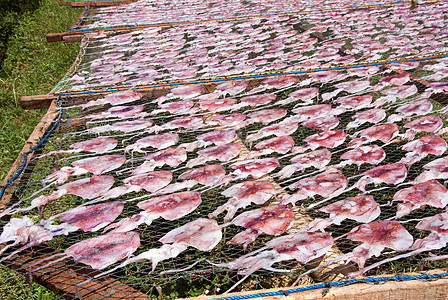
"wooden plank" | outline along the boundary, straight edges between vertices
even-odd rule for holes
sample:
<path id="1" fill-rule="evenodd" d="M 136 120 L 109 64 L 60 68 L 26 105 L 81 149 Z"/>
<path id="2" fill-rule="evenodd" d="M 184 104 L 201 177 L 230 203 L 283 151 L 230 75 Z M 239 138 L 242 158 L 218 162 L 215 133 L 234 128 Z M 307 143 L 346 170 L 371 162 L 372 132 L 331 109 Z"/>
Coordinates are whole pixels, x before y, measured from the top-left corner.
<path id="1" fill-rule="evenodd" d="M 72 36 L 76 36 L 84 34 L 96 32 L 100 31 L 100 30 L 85 30 L 87 31 L 77 32 L 68 32 L 54 33 L 50 33 L 46 35 L 47 42 L 60 42 L 64 41 L 64 37 Z M 141 26 L 129 27 L 113 28 L 109 28 L 101 29 L 102 32 L 103 31 L 131 31 L 138 30 L 143 28 L 152 27 L 171 27 L 177 25 L 175 24 L 173 25 L 155 25 Z M 71 41 L 67 40 L 66 42 L 78 42 L 78 40 Z"/>
<path id="2" fill-rule="evenodd" d="M 57 96 L 55 95 L 50 94 L 46 94 L 46 95 L 23 96 L 19 98 L 19 103 L 22 108 L 26 110 L 37 109 L 49 108 L 50 105 L 52 101 L 56 100 Z"/>
<path id="3" fill-rule="evenodd" d="M 83 35 L 78 32 L 63 32 L 61 33 L 51 33 L 46 35 L 47 42 L 63 42 L 61 41 L 68 42 L 80 42 Z"/>
<path id="4" fill-rule="evenodd" d="M 59 113 L 59 109 L 54 100 L 50 106 L 46 114 L 42 118 L 33 131 L 22 149 L 18 157 L 13 164 L 11 168 L 5 178 L 1 184 L 2 187 L 4 187 L 8 181 L 12 178 L 17 171 L 19 167 L 23 162 L 23 155 L 32 148 L 38 144 L 47 132 L 51 127 L 56 119 Z M 14 191 L 11 187 L 8 187 L 5 192 L 2 199 L 0 199 L 0 208 L 4 208 L 11 199 L 12 199 Z M 28 161 L 32 157 L 34 153 L 28 154 Z M 16 180 L 20 180 L 21 174 Z"/>
<path id="5" fill-rule="evenodd" d="M 53 100 L 57 100 L 57 94 L 45 94 L 41 95 L 23 96 L 19 98 L 19 103 L 22 108 L 27 110 L 36 109 L 48 108 Z M 84 103 L 87 103 L 78 100 L 84 98 L 88 95 L 90 98 L 89 100 L 95 99 L 112 92 L 94 91 L 90 91 L 87 93 L 79 93 L 71 95 L 61 96 L 64 98 L 68 98 L 74 101 L 73 105 Z M 134 90 L 137 92 L 151 92 L 157 98 L 168 93 L 171 88 L 178 87 L 176 86 L 165 86 L 163 87 L 149 87 L 144 89 Z M 205 86 L 210 85 L 214 87 L 218 84 L 211 82 L 213 83 L 209 83 L 203 84 Z M 120 90 L 130 90 L 133 88 L 124 88 Z"/>
<path id="6" fill-rule="evenodd" d="M 259 297 L 259 299 L 274 300 L 294 300 L 298 299 L 305 300 L 323 299 L 330 300 L 417 300 L 425 299 L 440 300 L 447 298 L 448 288 L 448 281 L 445 277 L 434 281 L 417 280 L 399 281 L 385 281 L 380 284 L 366 283 L 358 283 L 350 285 L 337 287 L 332 287 L 329 289 L 319 289 L 294 293 L 290 293 L 284 292 L 290 289 L 306 287 L 301 285 L 287 288 L 281 288 L 225 294 L 221 297 L 241 296 L 256 299 L 258 298 L 248 296 L 260 293 L 276 292 L 280 292 L 284 295 L 278 296 L 267 296 Z M 184 300 L 201 299 L 206 299 L 217 298 L 217 296 L 201 296 L 194 298 L 187 298 Z M 447 271 L 438 269 L 426 272 L 429 274 L 439 274 Z M 417 275 L 422 273 L 409 273 L 405 275 Z"/>
<path id="7" fill-rule="evenodd" d="M 85 1 L 68 1 L 70 2 L 70 6 L 73 7 L 83 7 L 87 4 L 86 3 Z"/>
<path id="8" fill-rule="evenodd" d="M 34 109 L 49 108 L 50 105 L 52 101 L 57 99 L 57 95 L 53 94 L 44 94 L 46 95 L 41 95 L 23 96 L 19 98 L 19 103 L 22 108 L 25 109 L 29 110 Z M 76 99 L 79 98 L 86 97 L 86 94 L 76 94 L 74 95 L 70 95 L 70 98 Z M 100 92 L 98 93 L 93 93 L 89 95 L 97 95 L 101 94 Z"/>
<path id="9" fill-rule="evenodd" d="M 134 2 L 130 0 L 119 0 L 117 1 L 95 1 L 89 2 L 90 7 L 97 7 L 114 6 L 126 4 L 128 4 Z"/>
<path id="10" fill-rule="evenodd" d="M 101 7 L 114 6 L 132 3 L 135 1 L 127 0 L 114 0 L 106 1 L 108 0 L 104 1 L 60 1 L 57 3 L 61 6 L 81 7 L 85 7 L 88 3 L 89 7 Z"/>
<path id="11" fill-rule="evenodd" d="M 132 3 L 132 1 L 128 0 L 113 0 L 111 1 L 90 1 L 92 2 L 84 1 L 60 1 L 57 3 L 61 6 L 82 7 L 86 6 L 88 2 L 90 7 L 99 7 L 114 6 L 119 5 Z"/>
<path id="12" fill-rule="evenodd" d="M 59 0 L 58 5 L 63 6 L 71 6 L 71 2 L 73 1 L 60 1 Z"/>
<path id="13" fill-rule="evenodd" d="M 51 33 L 46 35 L 47 42 L 56 42 L 63 41 L 63 36 L 69 33 L 65 32 L 62 32 L 64 33 Z"/>
<path id="14" fill-rule="evenodd" d="M 66 35 L 62 37 L 63 42 L 69 43 L 74 42 L 81 42 L 82 38 L 82 35 L 78 35 L 80 34 L 76 35 Z"/>
<path id="15" fill-rule="evenodd" d="M 148 296 L 110 277 L 101 277 L 100 279 L 80 285 L 83 282 L 100 273 L 100 272 L 85 265 L 74 262 L 70 257 L 50 265 L 47 263 L 50 261 L 56 261 L 57 258 L 45 261 L 41 260 L 60 253 L 59 251 L 49 247 L 37 246 L 31 249 L 26 250 L 15 256 L 10 260 L 3 262 L 6 266 L 23 274 L 33 281 L 47 287 L 57 294 L 66 299 L 108 299 L 112 300 L 125 299 L 148 300 Z M 44 268 L 39 270 L 40 266 Z"/>

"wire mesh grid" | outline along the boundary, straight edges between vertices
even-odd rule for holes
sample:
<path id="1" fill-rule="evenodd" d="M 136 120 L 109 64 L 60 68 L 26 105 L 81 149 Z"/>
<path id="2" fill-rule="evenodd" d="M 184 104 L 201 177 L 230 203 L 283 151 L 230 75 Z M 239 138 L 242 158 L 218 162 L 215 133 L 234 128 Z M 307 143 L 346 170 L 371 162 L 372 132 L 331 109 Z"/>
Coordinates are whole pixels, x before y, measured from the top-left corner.
<path id="1" fill-rule="evenodd" d="M 244 57 L 244 42 L 239 42 L 232 59 L 241 55 L 243 59 L 266 60 L 265 67 L 251 72 L 294 70 L 302 63 L 310 67 L 330 67 L 350 63 L 364 63 L 381 59 L 385 65 L 352 68 L 303 74 L 299 76 L 275 77 L 273 81 L 262 77 L 242 82 L 231 81 L 245 88 L 235 94 L 226 95 L 215 86 L 225 81 L 195 86 L 201 95 L 184 94 L 162 89 L 149 89 L 142 98 L 130 104 L 145 106 L 139 117 L 155 122 L 146 128 L 121 132 L 110 127 L 118 122 L 134 120 L 133 116 L 123 120 L 114 115 L 114 106 L 101 100 L 107 93 L 62 97 L 63 119 L 41 152 L 33 158 L 16 189 L 17 198 L 24 200 L 14 208 L 28 207 L 33 199 L 43 194 L 48 195 L 57 189 L 53 184 L 41 192 L 46 176 L 81 159 L 96 156 L 87 152 L 48 154 L 53 151 L 70 150 L 71 145 L 103 135 L 115 138 L 119 144 L 107 154 L 125 154 L 126 162 L 121 168 L 106 173 L 114 176 L 114 187 L 122 185 L 135 168 L 145 162 L 144 155 L 156 153 L 159 149 L 146 148 L 144 153 L 124 151 L 144 136 L 172 131 L 179 135 L 179 141 L 173 148 L 193 144 L 201 134 L 217 130 L 216 115 L 233 114 L 246 119 L 229 126 L 237 130 L 238 137 L 249 151 L 258 151 L 257 143 L 271 139 L 274 135 L 256 136 L 276 124 L 297 123 L 298 129 L 290 134 L 296 147 L 305 146 L 305 139 L 324 130 L 344 130 L 344 143 L 330 149 L 332 155 L 328 166 L 341 165 L 341 156 L 361 131 L 376 125 L 394 121 L 401 136 L 386 144 L 377 140 L 368 144 L 383 148 L 387 156 L 379 165 L 396 163 L 409 153 L 401 148 L 409 142 L 403 136 L 407 133 L 406 124 L 425 115 L 440 116 L 446 129 L 446 59 L 419 61 L 410 61 L 410 54 L 419 57 L 439 54 L 445 50 L 446 1 L 431 5 L 417 6 L 412 12 L 408 7 L 398 6 L 346 12 L 342 15 L 318 12 L 305 16 L 284 16 L 232 22 L 227 25 L 210 23 L 209 31 L 217 26 L 232 33 L 239 33 L 241 29 L 262 30 L 258 34 L 274 45 L 282 32 L 290 32 L 295 39 L 291 46 L 302 38 L 310 42 L 309 49 L 293 49 L 290 53 L 302 52 L 303 57 L 294 62 L 290 57 L 284 70 L 274 58 Z M 171 298 L 223 293 L 245 276 L 236 274 L 245 267 L 230 269 L 216 264 L 227 263 L 264 247 L 273 237 L 262 234 L 246 250 L 240 245 L 226 245 L 244 227 L 230 225 L 223 228 L 223 239 L 208 253 L 190 247 L 175 257 L 160 262 L 153 273 L 150 261 L 129 264 L 108 274 L 117 281 L 104 283 L 103 277 L 93 278 L 102 272 L 68 258 L 59 265 L 53 259 L 44 262 L 55 262 L 47 275 L 69 281 L 65 293 L 88 299 L 104 298 L 120 291 L 129 292 L 134 288 L 152 297 L 167 296 Z M 63 91 L 104 89 L 143 84 L 140 78 L 147 76 L 142 65 L 142 74 L 132 69 L 132 59 L 120 70 L 118 66 L 136 54 L 133 49 L 146 48 L 147 42 L 164 39 L 148 57 L 157 72 L 165 74 L 160 83 L 174 78 L 165 67 L 170 61 L 154 62 L 154 57 L 161 54 L 160 49 L 169 54 L 188 53 L 175 43 L 180 39 L 187 41 L 191 32 L 203 33 L 206 24 L 167 29 L 148 29 L 126 33 L 109 33 L 90 37 L 70 75 L 54 90 Z M 301 264 L 292 259 L 273 263 L 274 268 L 289 271 L 281 273 L 260 269 L 235 289 L 242 290 L 289 286 L 306 271 L 349 253 L 360 245 L 345 237 L 359 222 L 345 218 L 339 226 L 336 222 L 325 228 L 335 240 L 323 258 Z M 202 204 L 191 213 L 174 222 L 157 218 L 149 225 L 140 225 L 137 229 L 141 243 L 134 255 L 163 246 L 158 240 L 171 230 L 207 215 L 230 199 L 221 193 L 228 188 L 245 180 L 239 178 L 227 186 L 205 187 L 198 183 L 190 189 L 201 191 Z M 398 205 L 393 199 L 397 192 L 410 187 L 425 165 L 439 157 L 431 154 L 408 166 L 404 185 L 367 185 L 367 192 L 380 205 L 381 215 L 375 220 L 387 220 L 395 217 Z M 265 177 L 276 182 L 277 195 L 270 201 L 281 201 L 284 193 L 293 194 L 305 188 L 296 189 L 290 184 L 323 173 L 314 167 L 299 169 L 290 177 L 280 178 L 279 172 L 292 165 L 290 159 L 299 153 L 263 153 L 260 158 L 279 158 L 279 166 Z M 315 218 L 329 219 L 328 213 L 318 210 L 329 204 L 361 194 L 360 190 L 354 189 L 333 197 L 312 196 L 297 202 L 295 226 L 288 233 L 296 232 Z M 103 232 L 83 232 L 79 231 L 65 235 L 58 235 L 41 245 L 22 252 L 8 263 L 16 267 L 27 265 L 18 258 L 47 257 L 48 253 L 62 252 L 67 248 L 91 237 L 100 236 Z M 421 263 L 423 258 L 428 258 L 429 250 L 404 259 L 388 263 L 369 271 L 366 275 L 400 273 L 446 267 L 445 260 Z M 49 203 L 41 209 L 15 213 L 13 217 L 27 216 L 36 224 L 57 214 L 86 203 L 79 197 L 69 194 Z M 427 237 L 429 231 L 415 229 L 420 220 L 443 212 L 443 208 L 425 205 L 398 219 L 415 240 Z M 362 267 L 354 263 L 344 264 L 344 259 L 300 279 L 305 283 L 339 279 Z M 224 162 L 210 160 L 193 167 L 186 167 L 187 163 L 199 157 L 202 147 L 188 151 L 186 160 L 176 167 L 162 166 L 155 169 L 173 172 L 173 183 L 183 183 L 179 175 L 193 168 L 217 163 L 223 166 L 227 174 L 234 172 L 230 166 L 237 158 Z M 313 124 L 307 120 L 294 121 L 298 109 L 317 104 L 329 104 L 338 112 L 332 117 Z M 155 196 L 143 189 L 114 199 L 124 202 L 123 212 L 117 220 L 133 216 L 142 211 L 135 204 Z M 347 187 L 353 186 L 364 172 L 374 168 L 369 164 L 353 164 L 343 165 L 341 172 L 348 181 Z M 378 124 L 366 122 L 354 125 L 356 113 L 368 111 L 377 106 L 387 114 Z M 254 114 L 267 109 L 285 110 L 286 114 L 268 124 L 258 123 Z M 431 110 L 407 115 L 402 108 L 413 101 L 427 101 L 431 104 Z M 338 99 L 351 96 L 372 96 L 367 106 L 346 107 Z M 236 99 L 235 103 L 214 111 L 202 104 L 215 97 Z M 400 252 L 386 248 L 378 257 L 369 257 L 367 265 L 411 251 Z M 252 103 L 244 97 L 270 94 L 262 104 Z M 195 117 L 202 119 L 193 129 L 188 127 L 188 122 L 172 122 L 182 118 L 187 121 Z M 410 81 L 385 84 L 390 76 L 399 75 Z M 398 84 L 409 89 L 395 98 L 386 96 L 395 95 Z M 73 178 L 68 178 L 68 182 L 91 177 L 90 172 Z M 430 250 L 434 255 L 446 255 L 446 248 Z M 43 262 L 25 271 L 32 277 Z M 251 204 L 235 214 L 255 209 L 260 205 Z M 133 39 L 132 49 L 119 44 Z M 106 286 L 105 290 L 95 294 L 98 287 L 94 282 Z M 432 133 L 416 132 L 415 140 Z M 218 44 L 225 39 L 206 42 L 205 46 Z M 165 272 L 189 267 L 195 263 L 193 267 L 182 272 Z M 221 213 L 216 218 L 219 224 L 226 223 Z M 175 109 L 178 103 L 185 103 L 184 111 Z M 103 66 L 100 56 L 104 61 L 111 59 L 113 63 Z M 409 60 L 402 63 L 392 63 L 394 59 Z M 12 247 L 4 253 L 4 257 L 16 248 Z M 335 53 L 327 52 L 330 47 L 337 49 Z M 115 103 L 129 108 L 130 103 Z M 200 33 L 191 42 L 200 41 Z M 170 53 L 165 50 L 170 44 L 173 48 Z M 100 76 L 107 77 L 110 81 L 99 80 Z M 169 129 L 166 124 L 181 126 Z M 227 62 L 222 55 L 219 64 Z M 270 51 L 263 47 L 262 55 Z M 190 80 L 207 78 L 195 76 Z M 56 218 L 55 224 L 64 223 Z M 210 60 L 217 55 L 207 55 Z"/>
<path id="2" fill-rule="evenodd" d="M 119 32 L 99 33 L 87 35 L 79 60 L 69 74 L 55 88 L 52 92 L 70 92 L 99 89 L 164 84 L 210 80 L 216 78 L 247 77 L 274 72 L 281 73 L 313 69 L 322 69 L 360 63 L 399 60 L 403 60 L 447 52 L 446 17 L 446 1 L 440 3 L 421 5 L 410 11 L 408 4 L 349 11 L 327 12 L 315 12 L 304 15 L 288 16 L 275 15 L 232 22 L 208 22 L 201 24 L 193 24 L 169 28 L 153 27 L 125 33 Z"/>
<path id="3" fill-rule="evenodd" d="M 162 126 L 180 118 L 200 117 L 204 125 L 200 124 L 193 131 L 186 123 L 170 130 L 179 135 L 179 142 L 172 147 L 182 147 L 196 141 L 199 135 L 219 129 L 213 121 L 213 115 L 242 114 L 249 122 L 239 121 L 232 125 L 237 131 L 238 137 L 249 151 L 256 151 L 259 143 L 274 137 L 268 134 L 257 139 L 254 135 L 276 124 L 288 124 L 297 114 L 297 109 L 319 104 L 329 104 L 338 112 L 335 117 L 316 124 L 299 121 L 297 130 L 290 134 L 296 147 L 304 146 L 306 138 L 321 132 L 324 127 L 331 131 L 342 129 L 346 135 L 344 144 L 329 149 L 332 154 L 328 166 L 341 165 L 341 156 L 359 132 L 375 125 L 369 122 L 353 127 L 347 126 L 358 112 L 378 107 L 384 109 L 386 116 L 377 125 L 387 123 L 391 117 L 401 113 L 397 109 L 415 101 L 428 100 L 432 105 L 431 110 L 423 113 L 442 117 L 446 128 L 446 119 L 443 109 L 447 94 L 421 84 L 392 102 L 381 105 L 380 101 L 394 85 L 386 85 L 376 90 L 386 78 L 398 74 L 390 69 L 376 67 L 375 71 L 369 68 L 317 73 L 287 78 L 281 77 L 265 80 L 238 82 L 244 88 L 238 93 L 227 97 L 216 85 L 205 85 L 200 90 L 201 95 L 192 95 L 192 88 L 186 94 L 176 94 L 175 90 L 150 91 L 131 105 L 146 105 L 143 110 L 154 123 L 146 129 L 125 132 L 96 130 L 123 120 L 115 118 L 110 110 L 113 106 L 97 101 L 106 95 L 87 95 L 83 97 L 62 97 L 61 102 L 64 114 L 57 131 L 46 143 L 44 150 L 31 161 L 32 172 L 27 171 L 16 191 L 18 199 L 28 199 L 20 203 L 20 207 L 27 207 L 32 200 L 42 194 L 49 194 L 55 190 L 55 186 L 36 194 L 42 187 L 42 181 L 46 176 L 83 158 L 95 156 L 86 152 L 49 154 L 53 151 L 69 150 L 74 143 L 98 137 L 97 133 L 117 139 L 118 145 L 107 154 L 121 154 L 126 156 L 126 163 L 119 169 L 109 172 L 115 179 L 114 187 L 122 185 L 135 168 L 145 161 L 144 156 L 160 150 L 147 148 L 144 153 L 133 152 L 125 153 L 124 149 L 143 137 L 156 134 L 150 130 L 158 127 L 159 135 L 167 131 Z M 170 298 L 222 293 L 244 277 L 235 270 L 215 265 L 229 262 L 262 248 L 273 237 L 262 234 L 244 250 L 243 246 L 226 244 L 244 228 L 232 224 L 223 229 L 223 239 L 208 253 L 190 247 L 176 257 L 159 262 L 153 273 L 150 261 L 134 263 L 114 271 L 109 275 L 123 284 L 154 297 L 164 295 Z M 325 229 L 336 239 L 325 256 L 316 261 L 300 264 L 294 260 L 283 260 L 272 265 L 277 269 L 289 270 L 285 273 L 259 270 L 243 283 L 237 286 L 236 290 L 249 290 L 290 285 L 306 271 L 340 256 L 351 252 L 360 244 L 343 237 L 361 223 L 346 218 L 340 225 L 332 224 Z M 155 219 L 151 225 L 142 225 L 137 228 L 141 243 L 134 255 L 163 246 L 158 240 L 172 230 L 207 215 L 230 199 L 221 193 L 228 188 L 245 180 L 240 178 L 225 186 L 205 187 L 199 183 L 190 189 L 201 191 L 202 204 L 194 211 L 178 220 L 168 221 L 161 218 Z M 409 166 L 404 185 L 367 185 L 367 192 L 380 205 L 381 213 L 377 220 L 387 220 L 395 217 L 398 205 L 392 201 L 396 192 L 408 187 L 422 171 L 424 165 L 439 157 L 431 154 Z M 317 218 L 328 219 L 328 214 L 318 210 L 327 205 L 362 193 L 355 189 L 326 200 L 318 194 L 301 200 L 296 204 L 305 208 L 296 213 L 298 226 L 288 233 L 299 230 L 311 220 Z M 322 174 L 322 170 L 311 167 L 299 170 L 288 177 L 280 179 L 279 172 L 291 164 L 290 159 L 295 156 L 288 151 L 284 154 L 266 153 L 259 158 L 278 157 L 280 166 L 261 179 L 271 178 L 278 184 L 277 189 L 290 194 L 297 192 L 291 185 L 301 179 Z M 367 273 L 367 275 L 400 273 L 446 267 L 445 260 L 422 264 L 420 259 L 428 257 L 428 252 L 423 252 L 405 260 L 386 264 Z M 65 195 L 39 209 L 16 214 L 15 217 L 27 215 L 36 223 L 87 202 L 74 195 Z M 414 228 L 420 220 L 440 213 L 444 210 L 426 205 L 398 219 L 415 240 L 427 236 L 428 232 Z M 187 159 L 176 167 L 162 166 L 155 169 L 173 172 L 173 182 L 181 182 L 179 175 L 191 169 L 216 163 L 223 165 L 227 174 L 234 172 L 230 165 L 239 159 L 235 158 L 224 162 L 212 160 L 187 169 L 186 164 L 197 157 L 203 147 L 188 152 Z M 352 262 L 346 266 L 342 261 L 311 274 L 311 278 L 317 282 L 342 278 L 359 267 Z M 60 235 L 45 243 L 46 247 L 63 250 L 88 238 L 101 235 L 101 230 L 97 232 L 83 232 L 79 230 L 68 235 Z M 125 204 L 119 219 L 130 217 L 141 212 L 136 204 L 155 195 L 142 190 L 116 198 Z M 370 142 L 383 148 L 386 156 L 381 165 L 399 162 L 408 153 L 401 148 L 409 141 L 397 137 L 393 143 Z M 446 63 L 445 59 L 405 65 L 407 74 L 419 74 L 431 79 L 438 67 Z M 348 181 L 348 187 L 353 186 L 364 172 L 373 168 L 371 164 L 347 164 L 340 171 Z M 69 266 L 73 273 L 103 284 L 101 277 L 94 278 L 99 272 L 67 258 L 61 270 Z M 286 110 L 286 114 L 268 124 L 258 123 L 252 113 L 274 109 Z M 200 104 L 219 95 L 220 99 L 234 98 L 236 103 L 227 107 L 223 106 L 222 111 L 208 111 Z M 349 96 L 372 96 L 367 106 L 350 107 L 337 100 Z M 387 248 L 378 256 L 367 260 L 368 265 L 401 253 Z M 396 122 L 401 135 L 406 132 L 405 124 L 422 116 L 409 114 Z M 304 98 L 294 98 L 293 92 L 317 89 L 318 93 L 304 103 Z M 248 100 L 244 97 L 256 95 L 258 99 L 271 94 L 276 96 L 266 102 L 238 105 Z M 194 106 L 175 112 L 176 106 L 166 105 L 184 103 L 193 100 Z M 72 282 L 72 293 L 79 293 L 79 287 L 89 288 L 87 283 Z M 360 89 L 335 91 L 348 81 Z M 446 248 L 430 250 L 434 255 L 446 255 Z M 252 204 L 235 214 L 255 209 L 261 206 Z M 43 255 L 45 251 L 33 248 L 32 255 Z M 72 181 L 92 176 L 88 173 L 68 180 Z M 416 81 L 408 81 L 401 86 L 412 88 Z M 226 223 L 221 213 L 216 218 L 219 224 Z M 185 269 L 194 264 L 190 269 L 174 273 L 165 271 Z M 429 134 L 424 132 L 417 132 L 415 139 Z M 103 294 L 99 298 L 114 290 L 113 286 Z M 304 277 L 302 282 L 311 282 L 310 277 Z M 270 202 L 283 199 L 280 194 Z M 443 83 L 445 78 L 436 78 Z M 368 86 L 360 87 L 366 81 Z M 86 203 L 94 204 L 95 200 Z"/>
<path id="4" fill-rule="evenodd" d="M 302 13 L 307 13 L 315 11 L 325 11 L 351 9 L 366 7 L 395 5 L 405 3 L 410 3 L 410 1 L 392 1 L 388 2 L 370 1 L 286 1 L 279 2 L 271 1 L 256 2 L 249 1 L 213 2 L 207 1 L 174 1 L 167 3 L 162 3 L 155 1 L 139 1 L 114 8 L 104 8 L 88 9 L 82 19 L 71 27 L 70 32 L 81 32 L 113 28 L 134 27 L 201 22 L 212 20 L 220 20 L 247 19 L 262 15 L 282 15 Z"/>

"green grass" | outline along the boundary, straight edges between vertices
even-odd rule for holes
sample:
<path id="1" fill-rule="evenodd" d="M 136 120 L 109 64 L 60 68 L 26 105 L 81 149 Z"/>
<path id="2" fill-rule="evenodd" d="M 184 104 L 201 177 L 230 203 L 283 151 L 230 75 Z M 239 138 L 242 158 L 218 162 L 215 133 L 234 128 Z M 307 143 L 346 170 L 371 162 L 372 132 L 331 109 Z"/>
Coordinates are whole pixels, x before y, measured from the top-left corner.
<path id="1" fill-rule="evenodd" d="M 13 25 L 9 29 L 5 59 L 0 67 L 0 181 L 4 178 L 33 130 L 44 114 L 45 110 L 24 111 L 18 104 L 19 96 L 44 94 L 48 93 L 65 74 L 73 63 L 79 50 L 79 44 L 47 43 L 45 36 L 49 33 L 66 31 L 77 19 L 83 10 L 69 7 L 59 7 L 56 0 L 42 0 L 39 7 L 34 11 L 6 14 Z M 43 287 L 34 283 L 30 286 L 25 278 L 0 265 L 0 299 L 53 299 L 58 298 L 55 294 Z"/>
<path id="2" fill-rule="evenodd" d="M 29 284 L 24 277 L 2 266 L 0 269 L 0 298 L 4 300 L 19 300 L 33 299 L 46 300 L 55 299 L 59 297 L 49 290 L 35 283 Z"/>
<path id="3" fill-rule="evenodd" d="M 40 7 L 32 12 L 26 12 L 20 15 L 10 37 L 6 54 L 6 58 L 0 71 L 0 154 L 0 179 L 4 178 L 34 128 L 44 114 L 44 110 L 24 111 L 18 104 L 18 97 L 26 95 L 47 94 L 65 74 L 73 63 L 79 50 L 79 44 L 47 43 L 45 37 L 47 33 L 66 31 L 78 18 L 82 10 L 69 7 L 59 7 L 55 0 L 42 0 Z"/>

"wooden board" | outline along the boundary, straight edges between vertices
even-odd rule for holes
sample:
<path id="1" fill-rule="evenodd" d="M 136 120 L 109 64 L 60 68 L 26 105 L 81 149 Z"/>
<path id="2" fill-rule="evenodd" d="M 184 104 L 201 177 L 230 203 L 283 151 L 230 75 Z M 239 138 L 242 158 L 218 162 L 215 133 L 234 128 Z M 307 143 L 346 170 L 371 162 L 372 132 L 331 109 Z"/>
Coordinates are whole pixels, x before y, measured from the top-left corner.
<path id="1" fill-rule="evenodd" d="M 60 42 L 64 41 L 64 37 L 67 41 L 74 42 L 74 40 L 70 40 L 69 37 L 72 36 L 78 36 L 81 34 L 77 33 L 63 32 L 61 33 L 51 33 L 46 35 L 47 42 Z"/>
<path id="2" fill-rule="evenodd" d="M 134 1 L 126 0 L 116 0 L 114 1 L 92 1 L 88 2 L 90 7 L 99 7 L 110 6 L 114 6 L 119 5 L 132 3 Z"/>
<path id="3" fill-rule="evenodd" d="M 63 36 L 62 38 L 63 42 L 69 43 L 76 42 L 81 42 L 83 36 L 79 34 L 77 35 L 71 35 Z"/>
<path id="4" fill-rule="evenodd" d="M 60 1 L 57 3 L 61 6 L 82 7 L 86 6 L 88 2 L 90 8 L 91 7 L 100 7 L 113 6 L 132 3 L 131 2 L 133 1 L 127 0 L 115 0 L 111 1 L 83 1 Z"/>
<path id="5" fill-rule="evenodd" d="M 50 94 L 46 94 L 46 95 L 23 96 L 19 98 L 19 104 L 22 108 L 26 110 L 37 109 L 48 109 L 52 102 L 52 101 L 56 100 L 57 96 L 55 95 Z"/>
<path id="6" fill-rule="evenodd" d="M 80 7 L 84 7 L 86 4 L 86 2 L 84 1 L 60 1 L 59 0 L 58 5 L 63 6 Z"/>

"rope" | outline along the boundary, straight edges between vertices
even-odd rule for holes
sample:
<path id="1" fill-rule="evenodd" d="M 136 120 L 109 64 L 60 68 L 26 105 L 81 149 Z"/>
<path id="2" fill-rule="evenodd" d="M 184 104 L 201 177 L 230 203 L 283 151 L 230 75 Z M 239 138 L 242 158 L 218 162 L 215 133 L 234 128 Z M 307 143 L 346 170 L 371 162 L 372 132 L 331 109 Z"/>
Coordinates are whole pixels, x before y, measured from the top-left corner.
<path id="1" fill-rule="evenodd" d="M 24 160 L 21 166 L 14 176 L 4 185 L 0 193 L 0 200 L 2 199 L 5 192 L 8 186 L 10 185 L 18 178 L 25 168 L 27 163 L 28 157 L 28 155 L 34 151 L 42 145 L 46 140 L 58 124 L 61 118 L 62 114 L 62 108 L 59 102 L 60 96 L 59 94 L 56 100 L 56 101 L 56 103 L 59 108 L 59 112 L 58 117 L 56 121 L 53 126 L 41 141 L 35 146 L 28 151 L 24 153 Z"/>
<path id="2" fill-rule="evenodd" d="M 132 86 L 124 87 L 118 87 L 114 89 L 91 91 L 82 91 L 62 93 L 60 95 L 81 95 L 85 94 L 108 93 L 122 91 L 131 89 L 135 90 L 139 90 L 151 88 L 156 88 L 197 84 L 214 83 L 226 81 L 250 79 L 262 78 L 274 76 L 296 75 L 301 74 L 314 73 L 324 71 L 349 69 L 383 65 L 388 64 L 394 64 L 406 62 L 426 61 L 429 60 L 444 58 L 448 57 L 448 53 L 445 52 L 435 56 L 419 58 L 411 58 L 403 60 L 393 61 L 382 61 L 352 65 L 346 65 L 338 67 L 323 68 L 308 70 L 277 73 L 260 74 L 256 75 L 240 76 L 231 77 L 206 80 L 189 82 L 174 82 L 148 86 L 130 87 Z M 64 88 L 66 84 L 53 93 L 56 94 Z"/>
<path id="3" fill-rule="evenodd" d="M 68 77 L 72 76 L 76 72 L 78 68 L 81 64 L 86 53 L 86 50 L 89 44 L 89 40 L 88 37 L 84 36 L 83 41 L 84 44 L 81 44 L 81 47 L 78 55 L 73 65 L 61 81 L 64 83 L 58 88 L 59 83 L 51 92 L 52 93 L 56 94 L 67 86 L 68 82 Z"/>
<path id="4" fill-rule="evenodd" d="M 328 282 L 316 284 L 304 287 L 296 288 L 291 289 L 272 292 L 268 292 L 251 294 L 245 295 L 231 296 L 219 298 L 212 298 L 213 300 L 217 299 L 222 300 L 228 300 L 249 299 L 265 297 L 272 296 L 279 296 L 313 290 L 334 287 L 339 286 L 343 286 L 358 283 L 372 283 L 377 284 L 381 282 L 390 281 L 396 281 L 419 280 L 433 280 L 443 278 L 448 276 L 447 272 L 439 274 L 430 274 L 408 275 L 401 275 L 370 278 L 359 279 L 345 280 L 333 282 Z"/>

